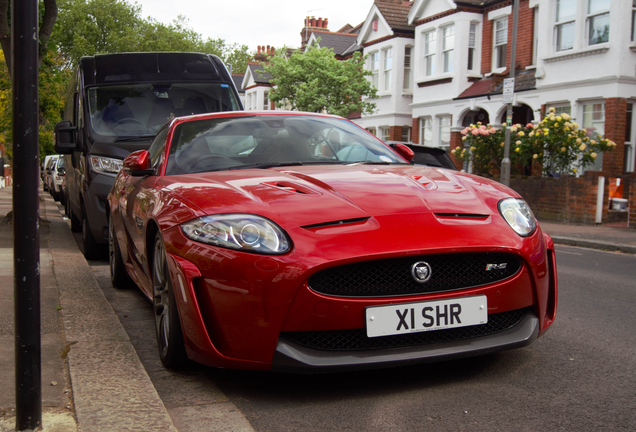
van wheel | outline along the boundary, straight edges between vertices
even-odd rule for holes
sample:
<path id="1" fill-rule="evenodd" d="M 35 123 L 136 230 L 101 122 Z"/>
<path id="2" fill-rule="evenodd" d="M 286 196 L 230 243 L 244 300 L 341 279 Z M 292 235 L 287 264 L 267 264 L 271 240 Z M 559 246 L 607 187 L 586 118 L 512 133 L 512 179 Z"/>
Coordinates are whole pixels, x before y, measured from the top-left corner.
<path id="1" fill-rule="evenodd" d="M 111 282 L 114 287 L 120 289 L 125 289 L 131 287 L 133 283 L 125 268 L 119 247 L 114 229 L 114 224 L 111 216 L 109 219 L 109 258 Z"/>
<path id="2" fill-rule="evenodd" d="M 101 247 L 96 241 L 90 230 L 89 222 L 84 211 L 81 228 L 82 228 L 82 239 L 85 259 L 89 260 L 97 260 L 101 258 Z"/>

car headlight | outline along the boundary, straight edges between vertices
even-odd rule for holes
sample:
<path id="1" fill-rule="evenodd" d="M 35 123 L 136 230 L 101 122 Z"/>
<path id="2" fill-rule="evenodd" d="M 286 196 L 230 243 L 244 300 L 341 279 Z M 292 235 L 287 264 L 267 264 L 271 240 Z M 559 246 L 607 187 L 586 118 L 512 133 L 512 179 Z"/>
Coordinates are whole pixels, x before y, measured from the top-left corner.
<path id="1" fill-rule="evenodd" d="M 500 201 L 498 204 L 499 211 L 508 224 L 512 227 L 514 231 L 521 236 L 524 237 L 531 235 L 535 230 L 537 226 L 537 222 L 530 208 L 524 200 L 515 198 L 509 198 Z"/>
<path id="2" fill-rule="evenodd" d="M 272 222 L 264 218 L 248 214 L 229 214 L 223 215 L 204 216 L 185 223 L 181 225 L 182 230 L 187 237 L 193 240 L 217 246 L 246 251 L 267 254 L 282 254 L 288 252 L 291 247 L 291 243 L 282 229 Z"/>
<path id="3" fill-rule="evenodd" d="M 111 158 L 99 156 L 90 156 L 90 162 L 92 170 L 98 173 L 112 173 L 117 174 L 122 167 L 123 160 Z"/>

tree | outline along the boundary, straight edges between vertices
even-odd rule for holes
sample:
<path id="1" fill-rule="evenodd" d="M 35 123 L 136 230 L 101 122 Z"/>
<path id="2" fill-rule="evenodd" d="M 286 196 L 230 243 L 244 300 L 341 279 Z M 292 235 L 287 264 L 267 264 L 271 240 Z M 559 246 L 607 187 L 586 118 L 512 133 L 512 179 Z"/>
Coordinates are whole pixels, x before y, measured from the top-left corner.
<path id="1" fill-rule="evenodd" d="M 377 91 L 366 77 L 372 73 L 364 69 L 364 57 L 358 51 L 348 60 L 340 61 L 335 58 L 332 50 L 328 48 L 318 48 L 311 46 L 307 51 L 295 50 L 291 56 L 286 56 L 287 49 L 279 50 L 263 64 L 264 72 L 271 74 L 271 82 L 274 86 L 268 97 L 279 107 L 289 107 L 295 110 L 315 112 L 325 112 L 345 117 L 354 112 L 372 114 L 375 109 L 375 103 L 366 102 L 363 98 L 375 98 Z"/>
<path id="2" fill-rule="evenodd" d="M 60 11 L 53 38 L 62 55 L 72 64 L 76 64 L 82 56 L 104 53 L 146 51 L 186 51 L 203 52 L 217 55 L 225 62 L 233 66 L 233 70 L 245 70 L 250 55 L 247 46 L 229 45 L 222 39 L 210 39 L 204 40 L 202 35 L 189 28 L 187 18 L 179 15 L 169 26 L 150 18 L 144 20 L 141 16 L 141 9 L 138 5 L 129 3 L 125 0 L 58 0 Z"/>
<path id="3" fill-rule="evenodd" d="M 44 58 L 48 50 L 48 43 L 58 15 L 58 10 L 56 0 L 42 0 L 40 3 L 40 15 L 39 20 L 40 24 L 39 35 L 39 46 L 38 65 L 41 65 Z M 4 53 L 8 72 L 10 76 L 12 64 L 12 50 L 11 52 L 12 41 L 10 21 L 10 0 L 0 0 L 0 44 Z"/>

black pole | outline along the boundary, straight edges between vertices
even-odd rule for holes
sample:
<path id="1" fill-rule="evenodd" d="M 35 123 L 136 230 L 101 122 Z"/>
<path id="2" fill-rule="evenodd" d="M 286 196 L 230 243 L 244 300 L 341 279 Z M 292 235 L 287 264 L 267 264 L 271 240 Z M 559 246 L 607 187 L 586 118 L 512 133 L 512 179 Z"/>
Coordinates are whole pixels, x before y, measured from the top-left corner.
<path id="1" fill-rule="evenodd" d="M 13 0 L 11 5 L 12 11 L 12 50 L 13 106 L 14 176 L 13 193 L 15 329 L 16 423 L 16 431 L 40 428 L 42 421 L 40 310 L 39 235 L 39 199 L 38 88 L 38 0 Z"/>

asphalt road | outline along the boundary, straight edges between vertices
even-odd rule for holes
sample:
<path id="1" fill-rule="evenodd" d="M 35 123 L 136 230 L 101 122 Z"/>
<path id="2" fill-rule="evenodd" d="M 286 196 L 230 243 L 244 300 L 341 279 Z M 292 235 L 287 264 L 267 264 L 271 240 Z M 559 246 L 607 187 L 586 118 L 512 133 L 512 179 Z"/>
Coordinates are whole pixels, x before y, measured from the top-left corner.
<path id="1" fill-rule="evenodd" d="M 160 364 L 156 350 L 152 312 L 149 302 L 136 290 L 115 290 L 110 283 L 107 262 L 90 262 L 97 279 L 127 332 L 179 431 L 214 429 L 200 429 L 218 402 L 229 401 L 241 411 L 256 431 L 558 431 L 636 430 L 636 264 L 636 256 L 557 245 L 559 292 L 557 320 L 548 333 L 530 346 L 516 350 L 463 360 L 375 371 L 305 376 L 214 369 L 194 364 L 185 372 L 166 371 Z"/>

